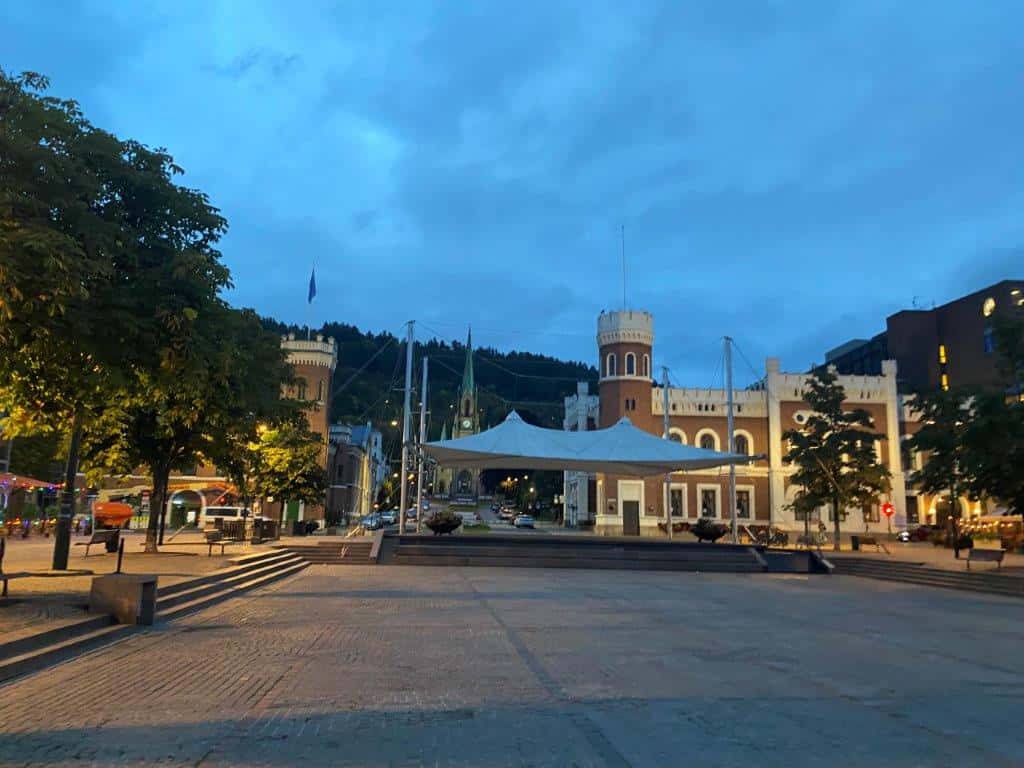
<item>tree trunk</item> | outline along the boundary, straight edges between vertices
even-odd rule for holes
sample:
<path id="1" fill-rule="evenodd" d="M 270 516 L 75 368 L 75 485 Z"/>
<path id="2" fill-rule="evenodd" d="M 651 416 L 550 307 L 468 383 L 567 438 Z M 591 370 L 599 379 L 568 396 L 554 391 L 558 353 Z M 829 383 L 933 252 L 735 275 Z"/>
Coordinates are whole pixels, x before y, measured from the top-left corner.
<path id="1" fill-rule="evenodd" d="M 840 507 L 840 500 L 837 494 L 833 499 L 834 529 L 834 538 L 833 547 L 834 551 L 840 551 L 840 522 L 841 518 Z"/>
<path id="2" fill-rule="evenodd" d="M 55 541 L 52 565 L 53 570 L 67 570 L 70 544 L 71 522 L 74 515 L 75 495 L 75 486 L 78 468 L 80 446 L 83 428 L 83 417 L 82 410 L 79 405 L 74 412 L 71 438 L 66 467 L 65 481 L 55 534 Z"/>
<path id="3" fill-rule="evenodd" d="M 161 467 L 153 469 L 153 482 L 154 486 L 146 535 L 145 553 L 158 553 L 158 539 L 160 539 L 161 526 L 167 501 L 167 490 L 170 472 L 168 468 Z"/>

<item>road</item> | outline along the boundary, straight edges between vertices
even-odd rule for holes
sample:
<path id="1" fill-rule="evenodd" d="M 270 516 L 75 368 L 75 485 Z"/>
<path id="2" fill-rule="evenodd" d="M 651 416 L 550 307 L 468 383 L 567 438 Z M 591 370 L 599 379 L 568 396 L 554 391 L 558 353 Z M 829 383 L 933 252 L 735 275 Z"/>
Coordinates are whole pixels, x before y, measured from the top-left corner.
<path id="1" fill-rule="evenodd" d="M 283 583 L 0 688 L 0 764 L 6 765 L 349 766 L 438 766 L 913 765 L 1006 766 L 1024 763 L 1018 720 L 1024 704 L 1024 614 L 1019 601 L 842 577 L 786 577 L 607 571 L 316 566 Z"/>

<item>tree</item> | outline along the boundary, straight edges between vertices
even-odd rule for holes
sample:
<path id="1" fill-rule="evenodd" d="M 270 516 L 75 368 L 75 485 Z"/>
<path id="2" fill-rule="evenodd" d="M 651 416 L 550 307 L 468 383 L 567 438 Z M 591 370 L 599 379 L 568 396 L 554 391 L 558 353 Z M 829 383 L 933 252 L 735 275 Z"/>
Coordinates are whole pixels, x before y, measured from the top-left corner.
<path id="1" fill-rule="evenodd" d="M 908 403 L 923 425 L 907 442 L 909 450 L 922 454 L 923 459 L 922 468 L 911 473 L 910 481 L 923 492 L 936 495 L 949 493 L 950 505 L 949 523 L 955 556 L 959 556 L 959 535 L 957 521 L 960 516 L 960 496 L 971 489 L 974 481 L 972 469 L 979 458 L 977 454 L 969 459 L 967 453 L 967 436 L 972 427 L 974 415 L 972 394 L 961 390 L 939 390 L 916 394 Z"/>
<path id="2" fill-rule="evenodd" d="M 971 418 L 963 434 L 963 462 L 967 469 L 963 479 L 972 498 L 991 498 L 1002 502 L 1011 514 L 1024 514 L 1024 456 L 1024 405 L 1018 400 L 1009 399 L 1001 393 L 978 395 L 972 404 Z"/>
<path id="3" fill-rule="evenodd" d="M 848 507 L 864 507 L 877 502 L 879 495 L 889 490 L 889 472 L 877 459 L 873 443 L 885 436 L 871 432 L 874 425 L 871 415 L 863 409 L 844 409 L 845 393 L 833 369 L 818 369 L 808 379 L 808 391 L 804 398 L 813 410 L 803 429 L 786 431 L 783 436 L 789 443 L 790 449 L 784 459 L 797 465 L 797 470 L 792 479 L 799 489 L 791 505 L 793 509 L 805 513 L 805 528 L 811 511 L 830 504 L 834 521 L 834 549 L 840 549 L 840 517 Z"/>
<path id="4" fill-rule="evenodd" d="M 109 412 L 142 402 L 159 391 L 158 383 L 180 378 L 194 359 L 198 317 L 230 279 L 214 247 L 227 224 L 202 193 L 174 185 L 172 177 L 182 172 L 166 152 L 119 139 L 88 124 L 75 103 L 44 96 L 47 79 L 29 72 L 15 79 L 0 70 L 0 345 L 5 363 L 0 374 L 0 407 L 10 412 L 4 430 L 16 435 L 51 433 L 69 437 L 63 504 L 55 541 L 53 568 L 65 569 L 79 448 L 87 433 L 103 421 L 99 442 L 109 439 Z"/>

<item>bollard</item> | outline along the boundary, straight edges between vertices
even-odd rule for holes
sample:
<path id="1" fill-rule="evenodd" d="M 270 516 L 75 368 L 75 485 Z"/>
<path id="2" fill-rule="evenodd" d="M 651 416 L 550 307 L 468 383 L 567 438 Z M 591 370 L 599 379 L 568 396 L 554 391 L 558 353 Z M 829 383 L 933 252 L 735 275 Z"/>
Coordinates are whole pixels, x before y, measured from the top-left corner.
<path id="1" fill-rule="evenodd" d="M 122 537 L 119 542 L 116 573 L 120 574 L 122 571 L 122 562 L 124 551 L 124 547 L 125 541 Z"/>

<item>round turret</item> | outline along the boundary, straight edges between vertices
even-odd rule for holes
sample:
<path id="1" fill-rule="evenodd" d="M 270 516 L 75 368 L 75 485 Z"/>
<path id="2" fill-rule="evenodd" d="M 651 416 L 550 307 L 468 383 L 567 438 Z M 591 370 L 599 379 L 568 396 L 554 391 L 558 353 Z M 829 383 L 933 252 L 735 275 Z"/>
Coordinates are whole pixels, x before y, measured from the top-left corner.
<path id="1" fill-rule="evenodd" d="M 600 422 L 602 427 L 610 426 L 624 416 L 636 423 L 640 414 L 650 414 L 652 372 L 653 318 L 649 312 L 638 310 L 603 312 L 598 318 L 597 337 L 599 356 L 599 368 Z"/>

